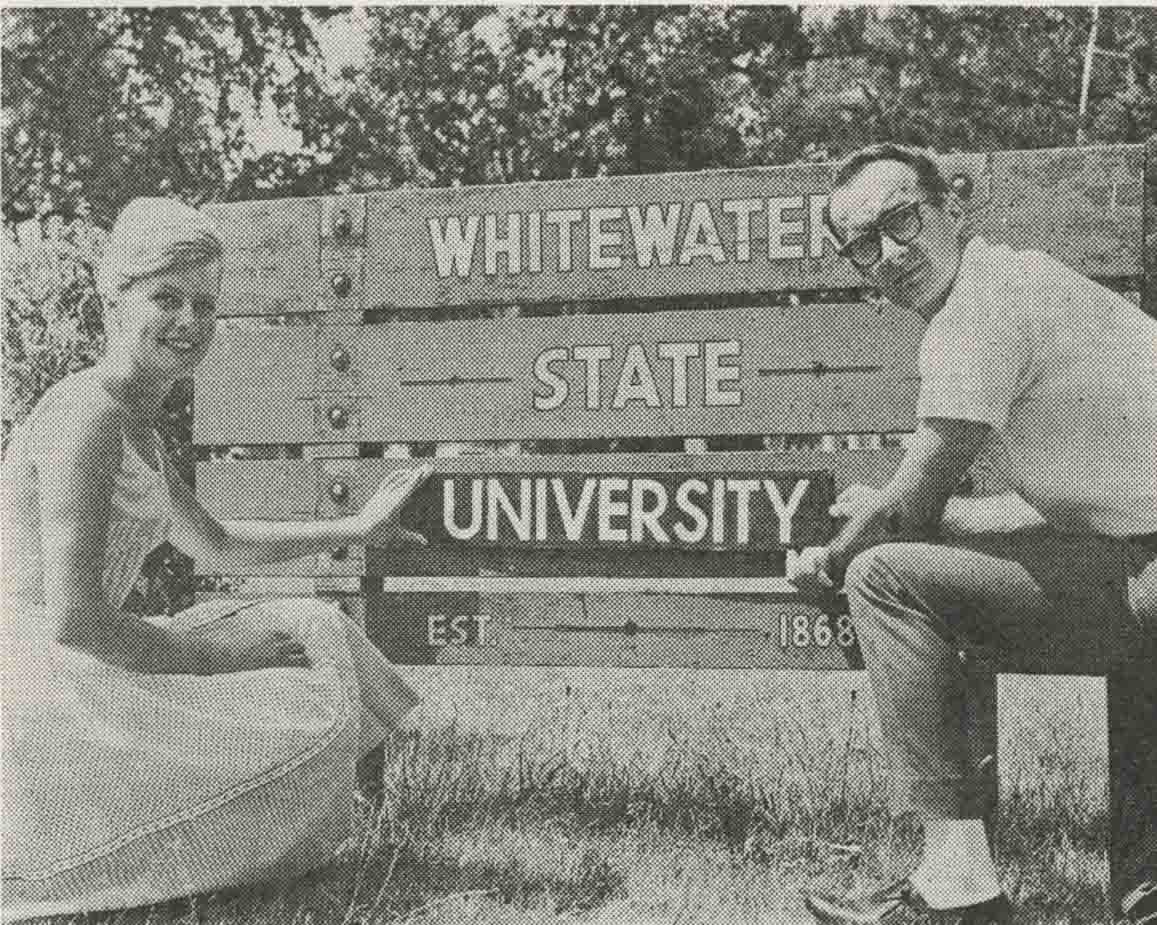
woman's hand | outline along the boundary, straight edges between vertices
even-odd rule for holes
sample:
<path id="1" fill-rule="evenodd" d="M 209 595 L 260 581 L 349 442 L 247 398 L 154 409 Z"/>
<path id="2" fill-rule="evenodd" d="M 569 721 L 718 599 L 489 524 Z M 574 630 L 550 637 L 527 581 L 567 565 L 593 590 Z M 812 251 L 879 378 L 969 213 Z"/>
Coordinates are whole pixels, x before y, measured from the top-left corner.
<path id="1" fill-rule="evenodd" d="M 430 476 L 432 468 L 428 463 L 417 467 L 395 470 L 385 476 L 375 492 L 356 516 L 365 545 L 381 546 L 398 545 L 426 545 L 426 540 L 421 534 L 401 528 L 397 523 L 397 518 L 401 510 L 414 493 Z"/>
<path id="2" fill-rule="evenodd" d="M 309 668 L 311 664 L 302 642 L 283 631 L 264 631 L 247 636 L 243 634 L 233 638 L 196 639 L 190 641 L 199 651 L 198 661 L 202 674 L 219 674 L 287 667 Z"/>
<path id="3" fill-rule="evenodd" d="M 223 645 L 217 644 L 218 653 L 224 671 L 229 672 L 285 667 L 310 667 L 311 662 L 307 656 L 303 643 L 283 631 L 270 631 L 263 634 L 250 643 L 236 646 Z"/>

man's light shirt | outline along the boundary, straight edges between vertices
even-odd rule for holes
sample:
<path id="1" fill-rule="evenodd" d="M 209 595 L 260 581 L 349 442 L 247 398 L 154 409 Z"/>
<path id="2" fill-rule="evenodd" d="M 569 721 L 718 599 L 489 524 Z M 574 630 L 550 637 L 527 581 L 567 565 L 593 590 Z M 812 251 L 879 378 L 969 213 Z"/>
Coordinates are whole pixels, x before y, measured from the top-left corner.
<path id="1" fill-rule="evenodd" d="M 1143 313 L 1136 305 L 1041 252 L 1013 250 L 976 237 L 967 244 L 959 273 L 944 307 L 933 317 L 923 338 L 919 358 L 921 386 L 917 412 L 920 418 L 940 417 L 988 423 L 995 431 L 995 463 L 1016 490 L 1060 530 L 1123 536 L 1157 532 L 1157 320 Z"/>

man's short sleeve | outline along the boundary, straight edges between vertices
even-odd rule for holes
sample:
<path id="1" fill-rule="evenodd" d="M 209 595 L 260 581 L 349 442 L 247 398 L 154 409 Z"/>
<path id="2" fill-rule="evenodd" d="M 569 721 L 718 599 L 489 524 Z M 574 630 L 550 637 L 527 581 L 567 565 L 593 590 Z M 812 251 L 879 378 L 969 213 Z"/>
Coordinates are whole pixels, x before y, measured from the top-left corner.
<path id="1" fill-rule="evenodd" d="M 921 382 L 917 413 L 920 418 L 938 417 L 987 423 L 999 432 L 1008 422 L 1011 406 L 1029 382 L 1032 351 L 1030 307 L 1022 281 L 1015 278 L 1019 268 L 1014 254 L 1006 249 L 984 248 L 982 254 L 966 254 L 966 261 L 945 307 L 931 320 L 921 345 L 919 360 Z"/>

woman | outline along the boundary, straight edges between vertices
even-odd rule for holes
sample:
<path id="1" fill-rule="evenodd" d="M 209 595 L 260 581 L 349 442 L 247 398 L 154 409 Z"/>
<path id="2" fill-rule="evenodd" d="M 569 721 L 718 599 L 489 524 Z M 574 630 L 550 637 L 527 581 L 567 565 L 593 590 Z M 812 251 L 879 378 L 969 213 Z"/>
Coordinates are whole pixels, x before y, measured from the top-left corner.
<path id="1" fill-rule="evenodd" d="M 109 348 L 101 363 L 50 388 L 13 436 L 4 465 L 2 625 L 3 677 L 4 919 L 133 906 L 291 873 L 326 861 L 350 830 L 355 764 L 417 700 L 360 631 L 334 607 L 317 600 L 209 603 L 168 619 L 142 620 L 120 610 L 147 552 L 165 539 L 223 572 L 241 564 L 289 559 L 350 544 L 384 544 L 400 535 L 394 516 L 429 470 L 394 472 L 359 514 L 333 521 L 306 523 L 220 523 L 205 511 L 172 469 L 153 426 L 165 395 L 204 357 L 214 331 L 216 299 L 222 273 L 221 244 L 205 216 L 172 200 L 140 199 L 127 206 L 113 229 L 102 274 Z"/>

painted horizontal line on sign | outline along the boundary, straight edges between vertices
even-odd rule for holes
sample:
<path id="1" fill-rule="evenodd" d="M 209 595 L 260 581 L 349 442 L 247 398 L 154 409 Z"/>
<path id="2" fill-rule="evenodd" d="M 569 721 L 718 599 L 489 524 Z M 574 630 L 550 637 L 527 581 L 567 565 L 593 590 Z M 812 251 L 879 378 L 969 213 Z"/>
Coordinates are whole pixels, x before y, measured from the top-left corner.
<path id="1" fill-rule="evenodd" d="M 770 368 L 759 368 L 756 373 L 761 377 L 769 377 L 799 375 L 809 375 L 820 376 L 829 374 L 850 373 L 879 373 L 884 368 L 880 365 L 830 365 L 817 361 L 805 366 L 801 366 Z"/>
<path id="2" fill-rule="evenodd" d="M 699 595 L 772 595 L 782 597 L 799 598 L 799 591 L 785 577 L 761 577 L 757 578 L 729 577 L 678 578 L 668 577 L 628 577 L 624 578 L 552 576 L 546 577 L 461 576 L 386 576 L 373 579 L 374 591 L 388 593 L 531 593 L 558 594 L 649 593 Z"/>
<path id="3" fill-rule="evenodd" d="M 443 378 L 419 379 L 399 379 L 399 386 L 421 386 L 446 385 L 453 386 L 477 384 L 483 385 L 488 384 L 509 384 L 514 382 L 513 377 L 475 377 L 452 376 Z"/>

